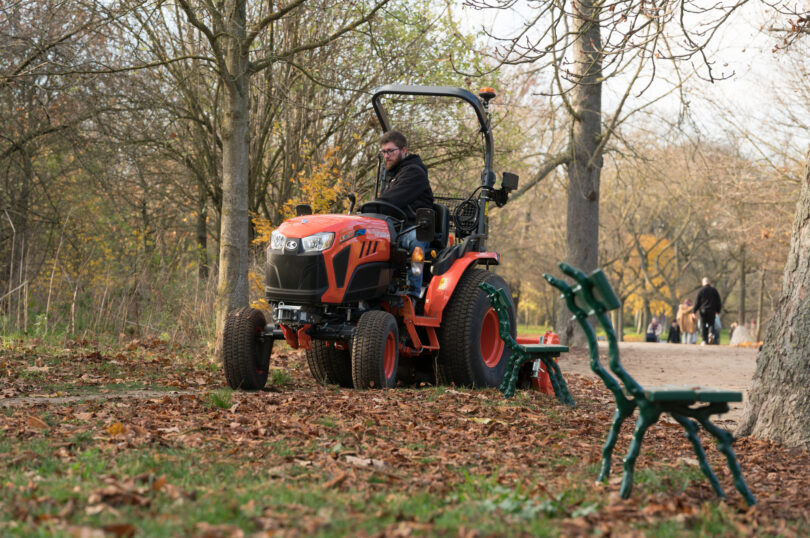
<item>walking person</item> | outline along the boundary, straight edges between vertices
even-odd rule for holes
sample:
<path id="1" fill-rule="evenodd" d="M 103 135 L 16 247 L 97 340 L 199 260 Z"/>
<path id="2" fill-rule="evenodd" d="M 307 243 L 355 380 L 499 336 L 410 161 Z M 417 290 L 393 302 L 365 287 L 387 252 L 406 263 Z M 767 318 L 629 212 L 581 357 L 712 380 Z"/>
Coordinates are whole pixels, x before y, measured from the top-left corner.
<path id="1" fill-rule="evenodd" d="M 701 322 L 702 336 L 703 340 L 702 344 L 719 344 L 719 338 L 715 337 L 715 333 L 714 329 L 716 316 L 721 312 L 722 306 L 722 302 L 718 291 L 712 286 L 708 277 L 702 278 L 702 286 L 698 291 L 695 303 L 692 312 L 700 314 Z"/>
<path id="2" fill-rule="evenodd" d="M 678 310 L 676 318 L 681 331 L 682 341 L 685 344 L 697 344 L 697 319 L 695 315 L 692 311 L 692 303 L 690 299 L 686 299 L 685 302 L 680 304 Z"/>

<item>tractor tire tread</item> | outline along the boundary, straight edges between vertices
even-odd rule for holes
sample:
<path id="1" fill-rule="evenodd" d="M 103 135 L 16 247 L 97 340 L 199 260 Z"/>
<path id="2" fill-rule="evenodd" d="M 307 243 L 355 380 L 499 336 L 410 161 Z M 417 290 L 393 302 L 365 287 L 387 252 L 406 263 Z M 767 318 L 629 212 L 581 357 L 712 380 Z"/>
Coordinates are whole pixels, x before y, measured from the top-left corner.
<path id="1" fill-rule="evenodd" d="M 395 317 L 386 311 L 368 311 L 363 314 L 358 323 L 352 342 L 351 360 L 353 385 L 358 389 L 374 389 L 385 388 L 385 381 L 380 374 L 380 357 L 385 345 L 384 341 L 392 325 L 395 331 L 398 331 Z M 384 340 L 380 342 L 381 335 Z"/>
<path id="2" fill-rule="evenodd" d="M 263 372 L 256 368 L 255 360 L 256 356 L 257 334 L 264 329 L 266 322 L 264 315 L 261 311 L 250 307 L 242 307 L 232 311 L 227 315 L 223 335 L 222 362 L 227 383 L 231 388 L 252 391 L 261 389 L 266 385 L 269 361 L 269 353 Z"/>
<path id="3" fill-rule="evenodd" d="M 327 346 L 325 341 L 314 340 L 312 343 L 312 349 L 306 351 L 307 362 L 311 373 L 313 377 L 318 383 L 325 384 L 336 384 L 342 387 L 349 388 L 353 386 L 352 378 L 351 357 L 349 350 L 341 350 L 331 346 Z"/>
<path id="4" fill-rule="evenodd" d="M 476 308 L 476 301 L 483 292 L 478 286 L 482 282 L 501 278 L 494 273 L 480 268 L 471 268 L 466 271 L 460 279 L 450 300 L 442 315 L 443 322 L 439 338 L 440 345 L 439 358 L 437 362 L 437 379 L 440 384 L 454 384 L 458 386 L 482 386 L 481 380 L 472 369 L 471 363 L 468 357 L 468 345 L 467 336 L 471 331 L 471 324 L 475 323 L 474 316 Z"/>

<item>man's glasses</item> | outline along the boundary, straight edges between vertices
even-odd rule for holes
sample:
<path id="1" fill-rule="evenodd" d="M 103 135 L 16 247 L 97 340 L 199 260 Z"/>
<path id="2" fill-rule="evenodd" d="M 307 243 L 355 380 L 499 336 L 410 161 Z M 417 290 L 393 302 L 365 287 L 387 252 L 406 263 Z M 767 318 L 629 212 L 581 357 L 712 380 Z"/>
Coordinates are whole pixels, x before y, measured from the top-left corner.
<path id="1" fill-rule="evenodd" d="M 385 156 L 391 155 L 398 151 L 401 151 L 401 148 L 396 148 L 392 149 L 382 149 L 380 153 Z"/>

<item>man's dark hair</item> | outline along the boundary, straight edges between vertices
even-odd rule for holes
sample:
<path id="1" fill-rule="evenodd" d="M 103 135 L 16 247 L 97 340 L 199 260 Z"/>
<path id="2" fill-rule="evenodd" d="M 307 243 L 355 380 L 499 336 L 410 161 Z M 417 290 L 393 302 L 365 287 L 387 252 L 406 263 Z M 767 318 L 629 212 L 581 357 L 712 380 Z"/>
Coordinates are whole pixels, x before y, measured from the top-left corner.
<path id="1" fill-rule="evenodd" d="M 380 139 L 380 144 L 393 143 L 399 148 L 407 147 L 407 141 L 405 136 L 401 132 L 394 130 L 386 132 Z"/>

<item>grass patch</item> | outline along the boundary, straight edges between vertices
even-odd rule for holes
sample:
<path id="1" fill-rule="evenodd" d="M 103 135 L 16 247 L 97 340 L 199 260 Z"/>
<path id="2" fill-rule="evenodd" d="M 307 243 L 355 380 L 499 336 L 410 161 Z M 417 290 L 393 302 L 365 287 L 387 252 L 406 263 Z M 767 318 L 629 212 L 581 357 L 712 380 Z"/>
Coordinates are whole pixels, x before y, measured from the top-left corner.
<path id="1" fill-rule="evenodd" d="M 282 369 L 271 369 L 268 374 L 268 385 L 275 387 L 280 387 L 284 385 L 292 384 L 292 378 L 289 373 Z"/>
<path id="2" fill-rule="evenodd" d="M 204 400 L 210 407 L 222 409 L 229 409 L 233 406 L 232 399 L 233 391 L 229 388 L 223 388 L 206 393 Z"/>
<path id="3" fill-rule="evenodd" d="M 355 478 L 335 487 L 329 482 L 350 468 L 341 463 L 340 450 L 325 456 L 337 466 L 318 464 L 316 450 L 310 456 L 281 439 L 244 450 L 237 444 L 217 442 L 216 447 L 151 446 L 120 451 L 115 443 L 93 447 L 94 437 L 84 432 L 73 439 L 70 456 L 56 456 L 59 441 L 42 438 L 0 442 L 0 451 L 13 455 L 0 465 L 6 487 L 0 493 L 0 534 L 12 536 L 67 536 L 66 525 L 99 529 L 112 524 L 130 524 L 138 536 L 200 535 L 207 525 L 221 525 L 247 533 L 285 531 L 313 536 L 340 536 L 389 533 L 403 525 L 417 535 L 456 535 L 460 529 L 474 529 L 482 535 L 565 536 L 564 521 L 601 513 L 607 496 L 589 488 L 592 477 L 582 475 L 591 469 L 574 457 L 555 457 L 548 461 L 570 479 L 553 487 L 542 478 L 520 483 L 471 467 L 455 469 L 452 480 L 439 490 L 411 485 L 406 481 L 394 480 L 387 471 L 357 470 Z M 686 523 L 674 520 L 635 524 L 638 531 L 650 536 L 697 536 L 733 534 L 736 528 L 726 505 L 707 503 L 703 512 Z M 639 483 L 680 485 L 695 478 L 687 468 L 655 473 L 638 472 Z M 427 458 L 434 458 L 442 449 L 413 445 Z M 329 422 L 340 418 L 323 417 Z"/>
<path id="4" fill-rule="evenodd" d="M 706 477 L 702 473 L 698 467 L 684 464 L 670 467 L 645 468 L 637 469 L 634 475 L 634 483 L 645 488 L 649 492 L 674 492 L 679 493 L 687 489 L 690 483 L 695 482 L 705 481 Z"/>

